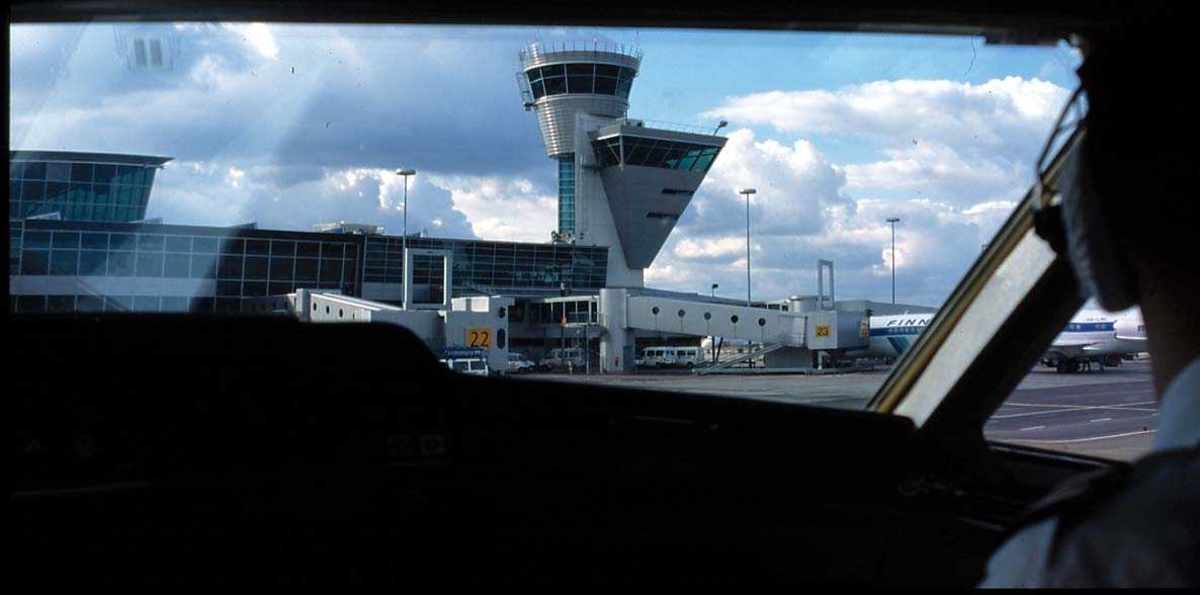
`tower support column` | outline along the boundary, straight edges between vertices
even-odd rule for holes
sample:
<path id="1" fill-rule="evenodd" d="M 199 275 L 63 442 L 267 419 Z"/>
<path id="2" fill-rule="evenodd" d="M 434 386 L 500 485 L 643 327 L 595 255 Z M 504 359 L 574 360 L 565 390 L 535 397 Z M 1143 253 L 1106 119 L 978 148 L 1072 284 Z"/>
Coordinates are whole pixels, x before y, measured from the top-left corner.
<path id="1" fill-rule="evenodd" d="M 628 291 L 624 289 L 613 289 L 605 288 L 600 290 L 599 302 L 600 314 L 600 324 L 604 328 L 600 340 L 600 349 L 601 369 L 602 373 L 618 373 L 633 371 L 634 344 L 632 331 L 626 327 L 626 311 L 628 296 Z"/>

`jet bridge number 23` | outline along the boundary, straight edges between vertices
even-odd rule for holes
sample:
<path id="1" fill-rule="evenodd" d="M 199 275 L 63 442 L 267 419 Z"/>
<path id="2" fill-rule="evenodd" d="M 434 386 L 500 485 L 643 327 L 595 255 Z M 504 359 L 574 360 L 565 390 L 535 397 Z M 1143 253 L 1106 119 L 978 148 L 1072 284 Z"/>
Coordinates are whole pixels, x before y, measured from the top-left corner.
<path id="1" fill-rule="evenodd" d="M 475 348 L 491 348 L 492 330 L 490 327 L 477 327 L 475 328 L 468 328 L 466 332 L 466 343 L 468 347 Z"/>

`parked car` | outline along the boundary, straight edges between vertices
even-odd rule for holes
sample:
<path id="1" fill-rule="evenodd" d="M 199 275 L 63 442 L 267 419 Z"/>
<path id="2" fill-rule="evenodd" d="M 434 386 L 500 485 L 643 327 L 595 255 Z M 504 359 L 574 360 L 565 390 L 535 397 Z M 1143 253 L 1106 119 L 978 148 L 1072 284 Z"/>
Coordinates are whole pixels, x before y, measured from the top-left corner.
<path id="1" fill-rule="evenodd" d="M 513 374 L 517 374 L 535 371 L 538 367 L 536 363 L 523 354 L 515 352 L 510 352 L 508 360 L 507 373 Z"/>

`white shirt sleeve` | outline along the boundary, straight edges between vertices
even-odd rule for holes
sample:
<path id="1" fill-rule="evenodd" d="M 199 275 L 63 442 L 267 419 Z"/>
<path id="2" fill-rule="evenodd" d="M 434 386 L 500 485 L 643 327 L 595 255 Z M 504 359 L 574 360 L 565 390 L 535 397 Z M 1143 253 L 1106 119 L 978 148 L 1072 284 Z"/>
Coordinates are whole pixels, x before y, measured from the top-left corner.
<path id="1" fill-rule="evenodd" d="M 1057 525 L 1057 518 L 1051 518 L 1026 528 L 1014 535 L 995 552 L 989 561 L 986 575 L 978 587 L 989 588 L 1041 587 L 1045 582 L 1045 566 L 1049 547 Z"/>

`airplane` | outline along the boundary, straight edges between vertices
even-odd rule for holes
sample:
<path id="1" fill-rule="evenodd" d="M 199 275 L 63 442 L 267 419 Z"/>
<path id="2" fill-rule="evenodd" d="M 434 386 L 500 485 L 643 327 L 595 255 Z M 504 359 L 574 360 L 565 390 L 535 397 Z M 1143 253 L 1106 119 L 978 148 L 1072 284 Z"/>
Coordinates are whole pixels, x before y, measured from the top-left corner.
<path id="1" fill-rule="evenodd" d="M 1123 356 L 1147 351 L 1145 325 L 1139 309 L 1135 308 L 1115 314 L 1093 309 L 1080 310 L 1057 337 L 1041 361 L 1045 365 L 1063 373 L 1089 370 L 1095 362 L 1101 368 L 1118 366 Z M 932 313 L 871 316 L 869 346 L 862 354 L 869 357 L 897 357 L 911 346 L 933 317 Z"/>
<path id="2" fill-rule="evenodd" d="M 912 345 L 933 317 L 933 313 L 874 316 L 869 317 L 869 343 L 867 349 L 862 355 L 869 357 L 897 357 Z"/>
<path id="3" fill-rule="evenodd" d="M 1114 314 L 1098 310 L 1084 310 L 1075 316 L 1063 331 L 1058 335 L 1042 360 L 1043 365 L 1056 368 L 1059 373 L 1074 372 L 1090 368 L 1092 363 L 1098 363 L 1101 369 L 1106 366 L 1113 367 L 1120 365 L 1122 356 L 1148 351 L 1144 320 L 1137 308 Z"/>

